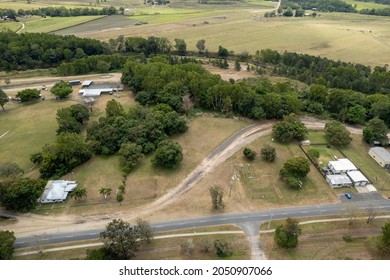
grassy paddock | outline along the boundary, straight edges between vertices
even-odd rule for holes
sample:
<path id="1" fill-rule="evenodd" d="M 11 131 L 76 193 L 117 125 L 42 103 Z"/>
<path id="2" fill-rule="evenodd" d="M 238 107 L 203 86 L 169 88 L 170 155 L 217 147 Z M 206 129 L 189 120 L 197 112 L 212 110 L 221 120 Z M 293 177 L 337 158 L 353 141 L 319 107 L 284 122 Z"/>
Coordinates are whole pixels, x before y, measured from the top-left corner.
<path id="1" fill-rule="evenodd" d="M 329 260 L 358 259 L 379 259 L 384 258 L 378 254 L 376 248 L 377 236 L 381 234 L 381 228 L 384 223 L 389 222 L 389 219 L 376 219 L 370 226 L 363 220 L 356 221 L 351 228 L 347 227 L 347 221 L 301 225 L 302 230 L 302 234 L 299 239 L 299 243 L 297 248 L 289 249 L 282 249 L 275 245 L 274 240 L 274 233 L 265 233 L 260 235 L 261 240 L 266 254 L 269 259 L 275 259 L 280 260 L 285 259 L 308 260 L 320 260 L 324 259 Z M 351 237 L 350 242 L 346 242 L 343 238 L 343 236 Z M 283 223 L 283 220 L 278 223 Z"/>
<path id="2" fill-rule="evenodd" d="M 8 30 L 16 32 L 18 30 L 22 27 L 21 23 L 19 22 L 8 21 L 4 22 L 0 22 L 0 31 L 6 31 Z"/>

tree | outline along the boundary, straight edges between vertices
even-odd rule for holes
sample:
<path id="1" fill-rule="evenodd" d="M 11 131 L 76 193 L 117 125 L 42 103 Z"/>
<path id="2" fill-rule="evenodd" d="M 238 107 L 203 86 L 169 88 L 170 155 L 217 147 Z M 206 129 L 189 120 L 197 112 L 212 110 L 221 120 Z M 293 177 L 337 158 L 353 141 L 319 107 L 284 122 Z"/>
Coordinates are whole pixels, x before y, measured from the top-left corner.
<path id="1" fill-rule="evenodd" d="M 285 162 L 281 170 L 280 171 L 280 175 L 284 177 L 287 177 L 292 176 L 296 178 L 301 179 L 305 178 L 310 171 L 310 164 L 307 158 L 301 157 L 296 157 L 290 159 Z"/>
<path id="2" fill-rule="evenodd" d="M 16 239 L 14 233 L 14 232 L 6 230 L 1 230 L 0 233 L 0 260 L 7 260 L 11 259 L 12 256 L 14 251 L 14 244 Z"/>
<path id="3" fill-rule="evenodd" d="M 139 237 L 141 241 L 146 241 L 146 243 L 150 243 L 152 240 L 154 236 L 152 228 L 148 222 L 144 220 L 140 219 L 137 219 L 137 226 L 139 233 L 140 237 Z"/>
<path id="4" fill-rule="evenodd" d="M 68 83 L 62 80 L 58 82 L 51 88 L 51 93 L 56 96 L 57 96 L 62 99 L 67 97 L 71 94 L 73 90 L 71 85 Z"/>
<path id="5" fill-rule="evenodd" d="M 124 116 L 125 114 L 123 107 L 120 103 L 113 99 L 112 100 L 107 102 L 106 109 L 105 108 L 107 118 L 112 117 Z"/>
<path id="6" fill-rule="evenodd" d="M 107 200 L 107 197 L 111 195 L 112 192 L 112 188 L 102 188 L 99 190 L 99 194 L 103 195 L 105 200 Z"/>
<path id="7" fill-rule="evenodd" d="M 24 89 L 26 90 L 19 91 L 16 95 L 17 98 L 20 98 L 21 102 L 28 102 L 39 99 L 40 95 L 40 91 L 36 89 Z"/>
<path id="8" fill-rule="evenodd" d="M 196 48 L 198 49 L 199 53 L 200 54 L 204 53 L 204 52 L 206 48 L 205 43 L 206 41 L 203 39 L 199 40 L 198 40 L 196 44 Z"/>
<path id="9" fill-rule="evenodd" d="M 223 199 L 224 192 L 221 186 L 217 185 L 213 185 L 213 186 L 209 188 L 213 209 L 220 209 L 224 208 Z"/>
<path id="10" fill-rule="evenodd" d="M 184 55 L 182 56 L 186 55 L 187 50 L 186 49 L 187 46 L 184 40 L 182 39 L 180 39 L 176 38 L 175 40 L 174 38 L 175 44 L 175 46 L 174 46 L 177 51 L 179 55 Z"/>
<path id="11" fill-rule="evenodd" d="M 37 180 L 26 178 L 19 178 L 14 181 L 8 181 L 0 182 L 0 202 L 6 209 L 19 211 L 22 212 L 27 212 L 35 208 L 37 204 L 38 199 L 41 195 L 44 189 L 46 182 L 42 180 Z"/>
<path id="12" fill-rule="evenodd" d="M 185 254 L 189 256 L 192 256 L 194 252 L 195 246 L 192 238 L 190 238 L 185 241 L 185 242 L 181 244 L 181 251 Z"/>
<path id="13" fill-rule="evenodd" d="M 276 152 L 275 148 L 267 144 L 260 150 L 262 160 L 269 162 L 273 162 L 275 160 L 276 156 Z"/>
<path id="14" fill-rule="evenodd" d="M 218 51 L 218 56 L 222 58 L 224 58 L 228 57 L 229 53 L 229 51 L 225 48 L 221 46 L 219 46 Z"/>
<path id="15" fill-rule="evenodd" d="M 307 151 L 307 153 L 309 156 L 313 161 L 317 161 L 319 159 L 320 155 L 320 154 L 319 150 L 315 149 L 311 149 Z"/>
<path id="16" fill-rule="evenodd" d="M 222 239 L 215 239 L 213 243 L 216 255 L 221 258 L 230 256 L 232 253 L 230 249 L 230 247 L 227 241 Z"/>
<path id="17" fill-rule="evenodd" d="M 272 129 L 274 138 L 279 141 L 285 143 L 291 142 L 293 140 L 300 140 L 298 141 L 304 140 L 308 132 L 308 131 L 304 124 L 300 121 L 292 114 L 288 116 L 284 117 L 283 121 L 280 122 L 275 124 Z"/>
<path id="18" fill-rule="evenodd" d="M 290 17 L 294 16 L 293 15 L 293 11 L 291 7 L 289 5 L 285 11 L 284 10 L 283 16 Z"/>
<path id="19" fill-rule="evenodd" d="M 329 142 L 333 145 L 340 147 L 343 147 L 348 145 L 352 140 L 351 136 L 350 138 L 350 133 L 347 129 L 341 122 L 337 121 L 331 121 L 325 124 L 325 132 Z"/>
<path id="20" fill-rule="evenodd" d="M 122 201 L 123 203 L 124 198 L 123 193 L 117 193 L 116 198 L 117 202 L 121 205 Z"/>
<path id="21" fill-rule="evenodd" d="M 371 144 L 375 141 L 377 141 L 382 145 L 388 145 L 389 141 L 387 134 L 389 129 L 388 128 L 384 121 L 376 117 L 369 121 L 365 129 L 363 129 L 363 138 L 365 142 Z"/>
<path id="22" fill-rule="evenodd" d="M 370 204 L 367 209 L 367 218 L 366 222 L 367 224 L 371 224 L 376 217 L 377 217 L 379 213 L 377 207 L 378 206 L 374 204 Z"/>
<path id="23" fill-rule="evenodd" d="M 4 106 L 8 101 L 9 103 L 9 99 L 5 92 L 1 89 L 0 90 L 0 106 L 1 106 L 3 110 L 5 110 L 4 107 Z"/>
<path id="24" fill-rule="evenodd" d="M 0 178 L 9 179 L 13 179 L 24 173 L 23 169 L 20 168 L 16 163 L 6 162 L 0 166 Z"/>
<path id="25" fill-rule="evenodd" d="M 142 146 L 138 145 L 137 144 L 128 142 L 123 144 L 122 145 L 118 153 L 120 156 L 120 164 L 123 171 L 127 174 L 129 174 L 132 169 L 144 158 L 144 156 L 142 152 Z"/>
<path id="26" fill-rule="evenodd" d="M 80 133 L 82 125 L 72 116 L 72 112 L 67 108 L 62 108 L 57 111 L 57 117 L 56 117 L 58 125 L 57 134 L 64 133 Z"/>
<path id="27" fill-rule="evenodd" d="M 355 105 L 355 106 L 348 108 L 346 114 L 346 120 L 350 123 L 354 124 L 358 124 L 362 125 L 365 123 L 366 117 L 366 113 L 367 111 L 363 106 L 359 105 Z"/>
<path id="28" fill-rule="evenodd" d="M 256 156 L 256 152 L 252 150 L 249 148 L 245 147 L 243 151 L 244 156 L 248 159 L 250 160 L 254 160 Z"/>
<path id="29" fill-rule="evenodd" d="M 127 260 L 133 258 L 138 250 L 140 244 L 136 241 L 140 236 L 138 228 L 136 226 L 132 226 L 127 222 L 120 219 L 115 219 L 106 226 L 105 231 L 101 232 L 100 237 L 102 239 L 104 248 L 110 259 L 119 260 Z"/>
<path id="30" fill-rule="evenodd" d="M 89 120 L 90 113 L 87 107 L 81 104 L 75 104 L 69 107 L 71 114 L 71 115 L 75 120 L 81 124 L 83 124 L 84 121 Z"/>
<path id="31" fill-rule="evenodd" d="M 238 59 L 235 61 L 235 69 L 236 71 L 240 71 L 241 69 L 241 65 Z"/>
<path id="32" fill-rule="evenodd" d="M 156 166 L 160 166 L 166 168 L 172 168 L 178 165 L 180 161 L 182 161 L 183 158 L 182 149 L 180 145 L 170 140 L 164 140 L 159 143 L 156 151 L 152 159 L 152 163 Z"/>
<path id="33" fill-rule="evenodd" d="M 86 188 L 78 186 L 70 193 L 70 197 L 77 201 L 77 200 L 81 200 L 87 197 L 87 192 Z"/>
<path id="34" fill-rule="evenodd" d="M 382 235 L 378 244 L 378 248 L 381 253 L 384 254 L 390 254 L 390 222 L 386 222 L 382 227 Z"/>
<path id="35" fill-rule="evenodd" d="M 297 247 L 298 243 L 298 238 L 301 233 L 301 229 L 297 220 L 290 218 L 288 218 L 285 223 L 284 225 L 278 225 L 275 231 L 274 239 L 277 245 L 283 248 L 293 248 Z"/>

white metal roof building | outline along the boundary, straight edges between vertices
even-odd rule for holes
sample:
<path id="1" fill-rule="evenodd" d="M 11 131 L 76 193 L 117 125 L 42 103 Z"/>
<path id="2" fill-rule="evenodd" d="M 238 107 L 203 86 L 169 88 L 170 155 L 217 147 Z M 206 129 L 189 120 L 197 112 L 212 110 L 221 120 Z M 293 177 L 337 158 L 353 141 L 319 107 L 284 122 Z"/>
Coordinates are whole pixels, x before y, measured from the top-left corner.
<path id="1" fill-rule="evenodd" d="M 381 147 L 372 147 L 374 148 L 370 148 L 369 153 L 370 156 L 380 165 L 385 168 L 390 168 L 390 154 L 385 148 Z"/>
<path id="2" fill-rule="evenodd" d="M 353 184 L 353 186 L 364 186 L 368 184 L 369 182 L 369 180 L 359 171 L 349 171 L 351 172 L 347 172 L 348 177 L 350 178 Z"/>
<path id="3" fill-rule="evenodd" d="M 77 186 L 77 185 L 76 181 L 54 180 L 56 181 L 50 180 L 47 184 L 41 197 L 40 202 L 43 203 L 52 203 L 61 202 L 65 201 L 67 197 L 69 192 L 73 191 Z"/>
<path id="4" fill-rule="evenodd" d="M 348 186 L 349 188 L 353 184 L 350 178 L 346 175 L 344 174 L 340 174 L 342 175 L 326 175 L 326 180 L 331 188 L 338 188 Z"/>
<path id="5" fill-rule="evenodd" d="M 89 87 L 92 83 L 92 81 L 91 80 L 88 80 L 84 81 L 81 85 L 81 87 Z"/>
<path id="6" fill-rule="evenodd" d="M 346 172 L 357 170 L 357 168 L 349 159 L 345 158 L 343 158 L 333 161 L 328 162 L 328 166 L 330 170 L 333 174 L 339 174 L 348 173 Z"/>

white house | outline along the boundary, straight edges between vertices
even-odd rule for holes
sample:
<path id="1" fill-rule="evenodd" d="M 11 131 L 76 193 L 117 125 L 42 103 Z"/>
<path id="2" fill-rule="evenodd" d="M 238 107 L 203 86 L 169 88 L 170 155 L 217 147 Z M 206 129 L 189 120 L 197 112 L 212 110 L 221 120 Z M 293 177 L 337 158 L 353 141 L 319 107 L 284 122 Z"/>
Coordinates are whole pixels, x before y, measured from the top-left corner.
<path id="1" fill-rule="evenodd" d="M 326 175 L 326 180 L 328 183 L 330 187 L 334 188 L 347 187 L 345 186 L 350 187 L 352 186 L 352 182 L 350 178 L 347 175 L 343 174 L 339 174 L 335 175 L 329 174 L 331 175 Z"/>
<path id="2" fill-rule="evenodd" d="M 349 159 L 345 158 L 341 158 L 333 161 L 331 161 L 328 163 L 328 167 L 330 170 L 332 174 L 344 174 L 350 171 L 354 171 L 358 169 L 357 168 Z"/>
<path id="3" fill-rule="evenodd" d="M 364 186 L 368 184 L 369 182 L 369 181 L 361 172 L 356 170 L 357 171 L 353 171 L 347 172 L 348 177 L 351 179 L 353 186 Z"/>
<path id="4" fill-rule="evenodd" d="M 390 154 L 385 148 L 381 147 L 372 147 L 374 148 L 370 148 L 369 153 L 370 156 L 380 165 L 385 168 L 390 168 Z"/>
<path id="5" fill-rule="evenodd" d="M 44 204 L 45 203 L 52 203 L 61 202 L 65 201 L 69 193 L 70 192 L 74 190 L 77 186 L 77 185 L 76 181 L 55 180 L 55 181 L 52 180 L 48 181 L 48 182 L 40 199 L 40 202 Z"/>

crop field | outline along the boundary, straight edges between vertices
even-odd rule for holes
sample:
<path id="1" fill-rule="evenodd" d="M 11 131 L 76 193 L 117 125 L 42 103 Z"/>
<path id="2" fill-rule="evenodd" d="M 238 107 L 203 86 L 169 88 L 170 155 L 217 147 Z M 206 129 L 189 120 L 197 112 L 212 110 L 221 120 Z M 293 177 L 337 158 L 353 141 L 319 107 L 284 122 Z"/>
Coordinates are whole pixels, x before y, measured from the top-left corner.
<path id="1" fill-rule="evenodd" d="M 347 221 L 301 225 L 302 231 L 297 248 L 293 248 L 288 250 L 279 248 L 273 241 L 274 233 L 266 233 L 260 234 L 261 241 L 264 247 L 265 253 L 269 259 L 278 260 L 332 260 L 361 259 L 365 260 L 376 259 L 382 259 L 376 249 L 377 236 L 381 234 L 381 227 L 385 222 L 389 222 L 389 219 L 375 219 L 372 224 L 367 224 L 364 219 L 356 222 L 351 228 L 347 228 Z M 351 239 L 345 239 L 342 237 L 348 237 Z"/>
<path id="2" fill-rule="evenodd" d="M 64 29 L 53 32 L 58 35 L 82 34 L 87 33 L 93 32 L 110 33 L 115 30 L 117 32 L 129 26 L 133 26 L 133 25 L 138 22 L 130 18 L 123 16 L 118 15 L 114 16 L 107 16 L 102 18 L 87 22 L 77 25 L 73 24 L 74 26 Z"/>
<path id="3" fill-rule="evenodd" d="M 41 17 L 35 16 L 23 21 L 25 22 L 25 28 L 22 32 L 46 33 L 70 27 L 71 26 L 78 25 L 104 17 L 105 16 L 90 16 L 68 17 L 47 17 L 45 18 Z"/>
<path id="4" fill-rule="evenodd" d="M 185 39 L 188 49 L 196 50 L 196 42 L 200 39 L 206 39 L 206 48 L 212 51 L 216 51 L 220 45 L 237 53 L 245 51 L 254 53 L 258 50 L 269 48 L 281 51 L 288 51 L 328 57 L 332 59 L 371 65 L 379 65 L 390 64 L 389 50 L 390 46 L 390 18 L 355 14 L 327 13 L 317 17 L 291 18 L 280 17 L 274 18 L 263 18 L 264 11 L 257 10 L 242 12 L 238 11 L 234 13 L 226 12 L 221 16 L 182 20 L 174 22 L 136 26 L 108 32 L 91 32 L 82 36 L 105 40 L 118 37 L 119 35 L 130 36 L 165 36 L 173 42 L 175 38 Z M 167 15 L 153 15 L 156 22 Z"/>

